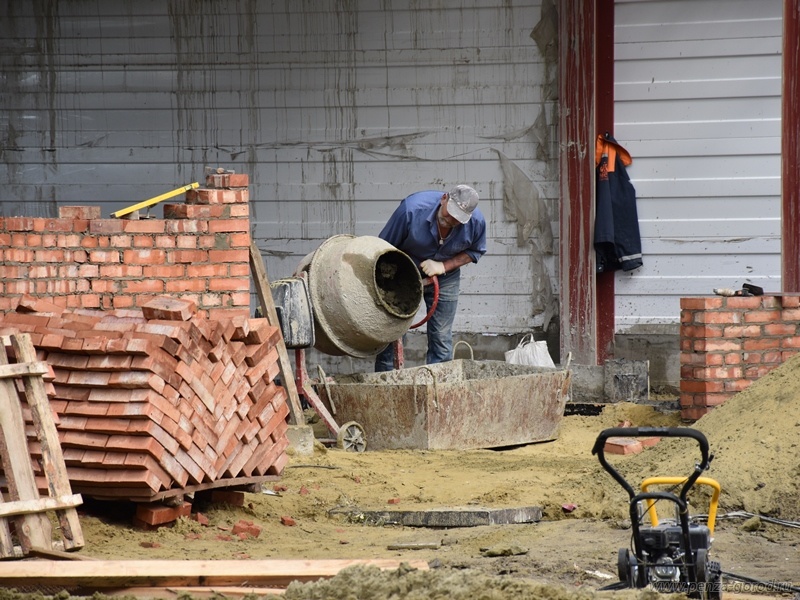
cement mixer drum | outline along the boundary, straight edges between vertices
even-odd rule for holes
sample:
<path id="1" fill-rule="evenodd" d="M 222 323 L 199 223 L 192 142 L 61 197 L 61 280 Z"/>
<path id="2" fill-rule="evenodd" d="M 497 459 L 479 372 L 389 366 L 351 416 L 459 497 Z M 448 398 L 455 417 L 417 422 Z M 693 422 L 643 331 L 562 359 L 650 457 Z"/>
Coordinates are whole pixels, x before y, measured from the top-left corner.
<path id="1" fill-rule="evenodd" d="M 409 329 L 422 301 L 423 291 L 422 281 L 418 268 L 409 256 L 382 239 L 372 236 L 335 235 L 323 242 L 318 249 L 303 260 L 297 270 L 307 272 L 309 290 L 314 318 L 315 349 L 330 355 L 347 355 L 364 358 L 376 355 L 390 343 L 400 338 Z"/>

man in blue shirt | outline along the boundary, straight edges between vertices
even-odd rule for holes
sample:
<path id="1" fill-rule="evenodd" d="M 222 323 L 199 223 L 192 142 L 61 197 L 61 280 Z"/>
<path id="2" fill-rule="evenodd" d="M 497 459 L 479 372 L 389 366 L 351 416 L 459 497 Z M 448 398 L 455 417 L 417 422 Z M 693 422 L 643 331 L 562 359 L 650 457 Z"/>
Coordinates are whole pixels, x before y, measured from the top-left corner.
<path id="1" fill-rule="evenodd" d="M 410 256 L 427 277 L 438 276 L 439 294 L 436 310 L 427 322 L 427 364 L 452 360 L 452 328 L 457 308 L 460 280 L 460 267 L 472 262 L 476 263 L 486 251 L 486 225 L 484 217 L 477 207 L 479 194 L 471 187 L 462 184 L 455 186 L 448 194 L 433 190 L 414 193 L 402 200 L 378 236 Z M 394 344 L 390 345 L 376 357 L 375 371 L 388 371 L 394 368 Z M 426 286 L 423 294 L 428 311 L 434 300 L 433 286 Z"/>

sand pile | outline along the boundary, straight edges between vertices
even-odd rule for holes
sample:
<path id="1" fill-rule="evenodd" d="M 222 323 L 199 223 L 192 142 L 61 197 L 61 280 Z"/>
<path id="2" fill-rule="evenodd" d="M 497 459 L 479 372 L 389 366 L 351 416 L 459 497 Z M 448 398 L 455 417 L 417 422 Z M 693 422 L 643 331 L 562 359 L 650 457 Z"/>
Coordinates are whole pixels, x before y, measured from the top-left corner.
<path id="1" fill-rule="evenodd" d="M 710 468 L 704 474 L 718 481 L 722 488 L 720 503 L 722 511 L 740 510 L 788 519 L 800 518 L 800 355 L 788 361 L 697 421 L 693 426 L 706 434 L 713 457 Z M 696 441 L 665 439 L 653 448 L 625 462 L 623 471 L 634 482 L 651 475 L 688 475 L 700 456 Z"/>
<path id="2" fill-rule="evenodd" d="M 394 571 L 382 571 L 375 567 L 354 566 L 344 570 L 331 579 L 308 583 L 291 583 L 283 597 L 287 600 L 349 600 L 355 598 L 366 600 L 401 599 L 406 600 L 509 600 L 593 600 L 599 598 L 607 600 L 645 600 L 653 597 L 653 592 L 638 590 L 597 593 L 589 589 L 571 589 L 567 587 L 543 584 L 529 580 L 504 577 L 491 577 L 468 569 L 460 571 L 440 570 L 419 571 L 401 568 Z"/>

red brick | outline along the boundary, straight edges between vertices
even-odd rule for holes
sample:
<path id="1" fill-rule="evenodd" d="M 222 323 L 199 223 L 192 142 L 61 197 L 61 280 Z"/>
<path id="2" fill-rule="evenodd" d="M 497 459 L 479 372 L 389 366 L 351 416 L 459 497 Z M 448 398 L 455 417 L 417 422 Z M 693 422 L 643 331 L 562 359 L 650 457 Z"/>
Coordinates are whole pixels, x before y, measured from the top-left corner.
<path id="1" fill-rule="evenodd" d="M 144 436 L 114 435 L 110 435 L 104 447 L 110 450 L 129 452 L 135 453 L 140 452 L 145 452 L 158 459 L 164 454 L 165 450 L 163 446 L 156 440 L 150 437 Z"/>
<path id="2" fill-rule="evenodd" d="M 702 324 L 737 324 L 742 322 L 742 313 L 733 311 L 709 311 L 695 314 L 695 322 Z"/>
<path id="3" fill-rule="evenodd" d="M 122 259 L 120 252 L 116 250 L 91 250 L 89 253 L 89 260 L 94 263 L 120 263 Z"/>
<path id="4" fill-rule="evenodd" d="M 173 522 L 180 518 L 191 514 L 191 503 L 187 502 L 183 502 L 180 506 L 172 507 L 160 503 L 138 504 L 135 515 L 138 520 L 149 525 L 160 525 Z"/>
<path id="5" fill-rule="evenodd" d="M 50 232 L 54 231 L 56 232 L 73 231 L 74 219 L 60 219 L 38 218 L 34 218 L 33 223 L 33 230 L 42 232 L 46 231 Z"/>
<path id="6" fill-rule="evenodd" d="M 249 330 L 244 340 L 246 344 L 266 344 L 264 343 L 277 344 L 280 334 L 279 328 L 270 325 L 268 320 L 263 318 L 254 318 L 249 320 Z"/>
<path id="7" fill-rule="evenodd" d="M 29 217 L 5 217 L 0 223 L 4 221 L 5 225 L 4 229 L 7 231 L 32 231 L 34 226 L 34 219 Z"/>
<path id="8" fill-rule="evenodd" d="M 690 408 L 683 408 L 681 411 L 681 418 L 686 421 L 695 421 L 699 419 L 704 415 L 711 411 L 712 409 L 708 407 L 692 407 Z"/>
<path id="9" fill-rule="evenodd" d="M 69 376 L 69 384 L 73 385 L 89 387 L 105 387 L 109 384 L 110 373 L 85 371 L 73 371 Z"/>
<path id="10" fill-rule="evenodd" d="M 745 324 L 746 323 L 770 323 L 780 321 L 781 315 L 780 310 L 754 310 L 752 311 L 748 311 L 743 314 Z"/>
<path id="11" fill-rule="evenodd" d="M 155 245 L 153 237 L 146 235 L 137 235 L 133 237 L 131 247 L 136 248 L 153 248 Z"/>
<path id="12" fill-rule="evenodd" d="M 118 219 L 96 219 L 89 222 L 89 232 L 96 234 L 110 234 L 121 233 L 123 230 L 123 222 Z"/>
<path id="13" fill-rule="evenodd" d="M 104 434 L 94 433 L 90 433 L 79 431 L 65 431 L 59 435 L 62 446 L 73 446 L 81 448 L 104 448 L 108 440 L 109 436 Z"/>
<path id="14" fill-rule="evenodd" d="M 778 299 L 781 306 L 785 309 L 795 309 L 800 307 L 800 296 L 782 296 L 778 298 Z M 789 311 L 784 310 L 784 316 Z M 798 319 L 795 316 L 794 319 Z"/>
<path id="15" fill-rule="evenodd" d="M 682 379 L 680 383 L 680 388 L 681 392 L 695 393 L 716 392 L 723 391 L 723 383 L 719 381 L 705 381 L 707 380 L 695 381 Z"/>
<path id="16" fill-rule="evenodd" d="M 604 447 L 604 452 L 610 454 L 616 454 L 623 455 L 634 454 L 642 451 L 643 447 L 640 441 L 631 438 L 611 437 L 606 440 Z"/>
<path id="17" fill-rule="evenodd" d="M 127 249 L 122 251 L 122 262 L 127 265 L 158 265 L 166 262 L 167 254 L 165 250 L 159 249 Z"/>
<path id="18" fill-rule="evenodd" d="M 747 352 L 754 352 L 780 348 L 781 344 L 781 340 L 776 338 L 751 338 L 743 341 L 741 345 L 741 349 Z"/>
<path id="19" fill-rule="evenodd" d="M 249 221 L 246 219 L 216 219 L 209 221 L 208 233 L 244 232 L 249 232 Z"/>
<path id="20" fill-rule="evenodd" d="M 245 503 L 245 493 L 238 491 L 216 490 L 211 491 L 210 499 L 212 503 L 223 504 L 227 504 L 231 506 L 243 507 Z"/>
<path id="21" fill-rule="evenodd" d="M 234 205 L 229 205 L 225 208 L 228 208 L 230 217 L 235 218 L 245 218 L 249 217 L 249 204 L 232 204 Z"/>
<path id="22" fill-rule="evenodd" d="M 682 310 L 701 311 L 717 309 L 723 306 L 723 298 L 714 296 L 712 297 L 688 297 L 680 299 L 680 307 Z"/>
<path id="23" fill-rule="evenodd" d="M 16 310 L 21 313 L 47 313 L 55 315 L 60 315 L 64 313 L 64 308 L 46 299 L 38 298 L 28 295 L 23 295 L 19 300 Z"/>
<path id="24" fill-rule="evenodd" d="M 234 525 L 231 532 L 235 535 L 246 534 L 244 535 L 248 536 L 255 538 L 259 537 L 262 528 L 258 526 L 249 521 L 241 520 Z"/>
<path id="25" fill-rule="evenodd" d="M 159 298 L 155 298 L 142 305 L 142 312 L 145 318 L 149 320 L 157 319 L 162 320 L 187 321 L 191 319 L 197 312 L 196 303 L 178 298 L 162 297 Z"/>
<path id="26" fill-rule="evenodd" d="M 229 187 L 233 188 L 244 187 L 249 186 L 249 174 L 239 174 L 233 173 L 229 175 Z"/>
<path id="27" fill-rule="evenodd" d="M 800 336 L 793 336 L 795 335 L 784 338 L 781 345 L 784 348 L 800 348 Z"/>
<path id="28" fill-rule="evenodd" d="M 245 249 L 236 249 L 232 250 L 208 250 L 208 260 L 213 263 L 237 263 L 235 262 L 246 263 L 249 261 L 249 251 Z"/>
<path id="29" fill-rule="evenodd" d="M 209 526 L 210 524 L 208 517 L 202 513 L 196 512 L 191 515 L 191 518 L 203 526 Z"/>
<path id="30" fill-rule="evenodd" d="M 206 186 L 209 188 L 225 188 L 229 187 L 229 183 L 230 173 L 213 173 L 206 176 Z"/>
<path id="31" fill-rule="evenodd" d="M 239 189 L 233 190 L 229 189 L 203 188 L 187 191 L 186 198 L 186 204 L 224 204 L 247 203 L 249 200 L 249 194 L 247 189 Z"/>
<path id="32" fill-rule="evenodd" d="M 98 219 L 101 217 L 101 208 L 98 206 L 61 206 L 59 209 L 59 217 L 67 219 L 81 219 L 85 220 Z"/>
<path id="33" fill-rule="evenodd" d="M 199 467 L 185 450 L 181 449 L 175 454 L 175 458 L 186 471 L 189 476 L 189 480 L 196 484 L 202 483 L 205 478 L 205 474 L 201 468 Z"/>
<path id="34" fill-rule="evenodd" d="M 245 376 L 248 382 L 251 386 L 255 385 L 258 380 L 265 375 L 273 364 L 277 364 L 278 360 L 278 356 L 277 349 L 273 347 L 263 360 L 255 366 L 251 367 L 246 371 Z"/>
<path id="35" fill-rule="evenodd" d="M 165 252 L 169 263 L 176 263 L 193 264 L 206 263 L 210 260 L 208 251 L 202 249 L 192 250 L 176 249 L 178 250 L 169 250 Z"/>
<path id="36" fill-rule="evenodd" d="M 156 219 L 134 220 L 126 220 L 128 219 L 122 221 L 123 225 L 123 231 L 130 234 L 139 233 L 154 233 L 152 234 L 164 233 L 165 229 L 165 224 L 163 220 Z"/>

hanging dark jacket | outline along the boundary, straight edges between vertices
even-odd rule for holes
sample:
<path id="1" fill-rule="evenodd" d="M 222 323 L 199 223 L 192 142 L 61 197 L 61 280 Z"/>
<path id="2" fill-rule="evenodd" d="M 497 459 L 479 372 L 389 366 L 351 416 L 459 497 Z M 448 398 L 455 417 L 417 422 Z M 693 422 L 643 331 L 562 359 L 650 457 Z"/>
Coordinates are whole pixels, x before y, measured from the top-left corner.
<path id="1" fill-rule="evenodd" d="M 636 204 L 636 194 L 625 169 L 632 163 L 631 155 L 607 132 L 598 136 L 596 142 L 596 204 L 594 246 L 596 253 L 596 269 L 598 273 L 617 270 L 629 271 L 642 266 L 641 242 Z"/>

